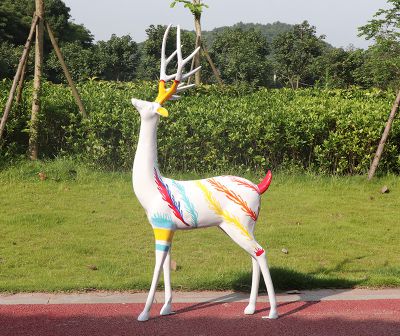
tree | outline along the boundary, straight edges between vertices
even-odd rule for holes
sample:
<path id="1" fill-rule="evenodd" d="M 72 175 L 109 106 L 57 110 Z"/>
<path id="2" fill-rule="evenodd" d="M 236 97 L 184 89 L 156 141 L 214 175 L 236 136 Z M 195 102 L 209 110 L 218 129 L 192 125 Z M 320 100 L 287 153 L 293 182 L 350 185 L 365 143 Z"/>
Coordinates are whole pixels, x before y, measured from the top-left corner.
<path id="1" fill-rule="evenodd" d="M 342 88 L 346 88 L 352 85 L 362 85 L 366 83 L 366 79 L 359 77 L 359 69 L 364 66 L 365 58 L 365 51 L 361 49 L 351 49 L 346 50 L 342 48 L 333 48 L 327 50 L 320 56 L 315 59 L 311 66 L 311 71 L 314 75 L 316 80 L 320 86 L 324 86 L 326 88 L 334 88 L 338 87 Z"/>
<path id="2" fill-rule="evenodd" d="M 83 47 L 79 42 L 69 42 L 62 45 L 61 50 L 69 71 L 74 81 L 79 81 L 100 75 L 103 68 L 101 68 L 101 63 L 94 51 L 95 47 Z M 46 61 L 45 67 L 47 79 L 56 83 L 65 82 L 65 76 L 59 61 L 54 51 L 52 51 L 49 55 Z"/>
<path id="3" fill-rule="evenodd" d="M 15 45 L 23 45 L 29 32 L 33 14 L 35 10 L 35 2 L 31 0 L 1 0 L 0 5 L 0 40 L 10 42 Z M 45 16 L 53 30 L 55 35 L 59 39 L 59 43 L 78 41 L 86 45 L 92 44 L 93 38 L 91 34 L 83 25 L 79 25 L 69 21 L 71 17 L 70 12 L 70 8 L 66 6 L 62 0 L 46 0 L 45 11 Z M 46 41 L 45 45 L 49 46 L 51 44 Z M 46 51 L 50 52 L 50 46 Z"/>
<path id="4" fill-rule="evenodd" d="M 202 37 L 201 22 L 201 18 L 202 12 L 204 8 L 208 8 L 208 6 L 200 0 L 194 0 L 190 1 L 186 0 L 173 0 L 170 6 L 172 8 L 178 3 L 183 3 L 185 8 L 188 8 L 192 14 L 194 18 L 195 32 L 196 33 L 195 48 L 200 48 L 206 58 L 209 65 L 214 75 L 217 82 L 221 85 L 222 83 L 219 72 L 216 67 L 209 54 L 207 48 L 207 46 L 203 44 Z M 201 65 L 201 61 L 200 52 L 198 52 L 192 60 L 191 69 L 197 68 Z M 198 70 L 195 74 L 195 84 L 200 86 L 201 82 L 201 72 Z M 190 77 L 187 82 L 190 83 Z"/>
<path id="5" fill-rule="evenodd" d="M 193 0 L 192 2 L 187 0 L 173 0 L 170 6 L 172 8 L 178 3 L 183 3 L 185 8 L 188 8 L 192 14 L 194 18 L 195 29 L 196 37 L 195 48 L 200 47 L 202 43 L 201 34 L 201 17 L 203 8 L 209 8 L 206 4 L 201 2 L 201 0 Z M 200 66 L 201 61 L 200 60 L 200 52 L 194 56 L 193 61 L 192 68 L 196 68 Z M 197 71 L 195 75 L 195 81 L 196 85 L 201 85 L 201 72 Z"/>
<path id="6" fill-rule="evenodd" d="M 376 42 L 368 49 L 367 60 L 364 70 L 369 73 L 374 85 L 383 88 L 391 87 L 396 88 L 400 86 L 400 0 L 387 0 L 393 6 L 388 9 L 379 9 L 372 19 L 365 25 L 359 28 L 359 36 L 363 36 L 368 40 L 373 40 Z"/>
<path id="7" fill-rule="evenodd" d="M 376 57 L 373 58 L 375 64 L 384 65 L 393 69 L 393 75 L 399 76 L 400 72 L 400 0 L 388 0 L 388 3 L 392 5 L 392 7 L 388 9 L 379 9 L 372 20 L 368 22 L 368 24 L 359 28 L 360 34 L 368 39 L 375 39 L 376 43 L 372 48 L 372 52 L 376 52 Z M 368 174 L 368 179 L 372 179 L 378 166 L 384 147 L 389 135 L 390 130 L 396 114 L 398 112 L 400 103 L 400 90 L 399 90 L 387 122 L 378 147 Z M 397 88 L 400 83 L 397 79 Z"/>
<path id="8" fill-rule="evenodd" d="M 269 50 L 269 46 L 265 36 L 253 29 L 246 31 L 239 28 L 228 28 L 216 35 L 212 48 L 212 54 L 221 72 L 223 80 L 227 82 L 239 81 L 243 81 L 257 85 L 265 85 L 272 81 L 271 67 L 268 61 Z"/>
<path id="9" fill-rule="evenodd" d="M 15 69 L 17 68 L 22 52 L 22 47 L 16 47 L 11 43 L 7 41 L 3 41 L 5 42 L 0 42 L 0 79 L 7 78 L 12 78 L 15 74 Z"/>
<path id="10" fill-rule="evenodd" d="M 272 44 L 277 77 L 287 83 L 289 83 L 292 88 L 298 88 L 301 82 L 305 80 L 310 74 L 310 68 L 315 58 L 321 55 L 325 46 L 324 41 L 323 43 L 324 36 L 316 37 L 316 28 L 312 26 L 305 20 L 302 24 L 294 25 L 293 30 L 289 32 L 282 33 L 275 38 Z"/>
<path id="11" fill-rule="evenodd" d="M 400 0 L 387 0 L 388 4 L 392 4 L 392 7 L 388 9 L 379 9 L 376 14 L 373 15 L 374 19 L 370 20 L 367 24 L 359 28 L 359 36 L 364 36 L 368 40 L 373 39 L 377 40 L 382 39 L 395 41 L 399 41 L 400 37 Z"/>
<path id="12" fill-rule="evenodd" d="M 134 79 L 136 76 L 136 72 L 139 60 L 139 55 L 137 43 L 133 41 L 129 35 L 118 37 L 114 33 L 108 41 L 99 41 L 96 46 L 98 55 L 103 65 L 102 75 L 106 80 L 128 81 Z"/>

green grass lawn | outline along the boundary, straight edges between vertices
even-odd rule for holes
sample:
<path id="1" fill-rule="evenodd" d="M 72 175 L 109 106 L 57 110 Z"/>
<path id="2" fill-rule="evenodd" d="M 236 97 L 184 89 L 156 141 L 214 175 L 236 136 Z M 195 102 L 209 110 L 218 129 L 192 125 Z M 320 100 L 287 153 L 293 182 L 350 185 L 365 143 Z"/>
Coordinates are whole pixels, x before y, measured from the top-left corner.
<path id="1" fill-rule="evenodd" d="M 69 161 L 56 161 L 51 163 L 22 164 L 14 168 L 3 169 L 0 173 L 0 291 L 60 291 L 102 289 L 117 290 L 148 290 L 153 270 L 153 235 L 144 213 L 133 193 L 129 174 L 93 171 Z M 400 286 L 400 177 L 388 176 L 368 182 L 365 177 L 320 177 L 308 175 L 290 175 L 277 173 L 269 190 L 263 197 L 262 209 L 256 230 L 257 240 L 267 249 L 274 283 L 277 289 L 376 287 Z M 183 290 L 218 289 L 249 290 L 251 282 L 251 258 L 217 228 L 175 233 L 172 255 L 178 269 L 172 273 L 173 288 Z M 389 194 L 381 194 L 380 189 L 385 184 L 391 189 Z M 42 182 L 37 175 L 42 170 L 48 178 Z M 288 250 L 287 254 L 282 252 L 283 247 Z"/>

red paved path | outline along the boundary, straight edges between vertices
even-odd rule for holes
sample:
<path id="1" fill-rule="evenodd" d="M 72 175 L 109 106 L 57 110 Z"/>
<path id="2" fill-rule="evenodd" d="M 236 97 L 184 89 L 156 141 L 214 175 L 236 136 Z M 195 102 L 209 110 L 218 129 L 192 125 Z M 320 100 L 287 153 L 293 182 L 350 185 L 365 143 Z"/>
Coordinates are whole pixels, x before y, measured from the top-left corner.
<path id="1" fill-rule="evenodd" d="M 400 300 L 369 300 L 367 301 L 332 301 L 310 302 L 288 302 L 279 304 L 280 319 L 276 320 L 266 320 L 260 318 L 268 313 L 265 304 L 258 304 L 259 310 L 254 316 L 244 316 L 242 313 L 246 303 L 219 303 L 175 304 L 174 308 L 177 314 L 165 317 L 156 316 L 162 304 L 153 305 L 151 320 L 140 324 L 136 318 L 144 304 L 91 304 L 37 305 L 0 305 L 0 336 L 7 336 L 27 335 L 31 336 L 86 335 L 106 336 L 117 335 L 209 335 L 270 335 L 277 336 L 282 335 L 311 336 L 316 335 L 331 336 L 400 336 Z"/>

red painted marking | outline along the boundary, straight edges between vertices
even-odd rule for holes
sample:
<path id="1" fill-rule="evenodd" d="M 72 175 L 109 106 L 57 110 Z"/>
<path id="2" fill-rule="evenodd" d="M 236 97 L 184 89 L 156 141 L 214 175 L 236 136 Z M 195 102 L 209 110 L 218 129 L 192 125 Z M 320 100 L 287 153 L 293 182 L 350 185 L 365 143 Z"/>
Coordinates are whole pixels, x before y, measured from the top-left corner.
<path id="1" fill-rule="evenodd" d="M 169 207 L 173 212 L 173 213 L 181 222 L 187 226 L 190 226 L 184 219 L 180 211 L 174 203 L 172 196 L 168 190 L 167 189 L 162 179 L 158 174 L 157 170 L 154 167 L 154 175 L 157 186 L 157 188 L 162 196 L 163 200 L 167 203 Z"/>
<path id="2" fill-rule="evenodd" d="M 279 320 L 260 319 L 268 314 L 269 310 L 266 303 L 258 303 L 256 313 L 250 316 L 242 315 L 247 303 L 197 303 L 173 304 L 174 315 L 160 317 L 158 314 L 163 304 L 153 304 L 151 318 L 148 322 L 137 322 L 137 317 L 145 304 L 113 304 L 23 305 L 0 305 L 0 336 L 48 336 L 81 335 L 112 336 L 133 335 L 215 335 L 221 336 L 244 335 L 309 336 L 399 336 L 400 324 L 400 300 L 371 300 L 367 301 L 350 301 L 288 302 L 278 304 Z"/>
<path id="3" fill-rule="evenodd" d="M 258 183 L 259 193 L 262 194 L 269 188 L 269 187 L 272 180 L 272 174 L 270 170 L 269 170 L 266 175 L 265 177 L 259 185 Z"/>
<path id="4" fill-rule="evenodd" d="M 265 251 L 261 248 L 257 248 L 255 253 L 257 257 L 258 256 L 261 256 Z"/>

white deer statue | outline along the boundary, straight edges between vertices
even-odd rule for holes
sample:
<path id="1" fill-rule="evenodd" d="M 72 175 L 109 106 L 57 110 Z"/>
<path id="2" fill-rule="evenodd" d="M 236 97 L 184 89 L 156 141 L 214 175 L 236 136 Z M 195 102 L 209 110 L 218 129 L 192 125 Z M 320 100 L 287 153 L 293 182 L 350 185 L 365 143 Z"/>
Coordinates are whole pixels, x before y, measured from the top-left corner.
<path id="1" fill-rule="evenodd" d="M 178 25 L 177 30 L 177 47 L 175 52 L 166 58 L 165 53 L 167 37 L 171 26 L 170 24 L 165 32 L 162 44 L 159 92 L 155 102 L 149 102 L 136 99 L 132 99 L 132 103 L 140 114 L 141 121 L 139 139 L 133 166 L 133 186 L 135 194 L 143 207 L 154 232 L 155 240 L 155 266 L 150 290 L 143 310 L 138 318 L 139 322 L 149 320 L 151 306 L 153 302 L 161 270 L 163 267 L 165 290 L 165 302 L 160 312 L 161 316 L 171 314 L 172 293 L 170 279 L 170 263 L 171 243 L 175 231 L 218 226 L 252 257 L 252 284 L 249 305 L 244 309 L 244 314 L 253 314 L 255 310 L 261 271 L 266 285 L 270 304 L 270 312 L 268 318 L 273 319 L 278 317 L 274 290 L 264 250 L 256 241 L 253 234 L 259 211 L 261 194 L 265 192 L 269 186 L 272 176 L 270 171 L 258 186 L 243 178 L 231 176 L 222 176 L 192 181 L 177 181 L 161 176 L 157 161 L 157 127 L 160 115 L 164 117 L 168 117 L 168 111 L 162 106 L 166 101 L 179 98 L 176 94 L 195 85 L 182 85 L 184 80 L 195 73 L 199 68 L 183 74 L 184 67 L 194 56 L 199 51 L 198 47 L 188 58 L 182 59 L 180 29 Z M 176 55 L 177 61 L 177 72 L 171 76 L 166 74 L 166 66 Z M 173 84 L 166 90 L 166 82 L 173 79 Z"/>

